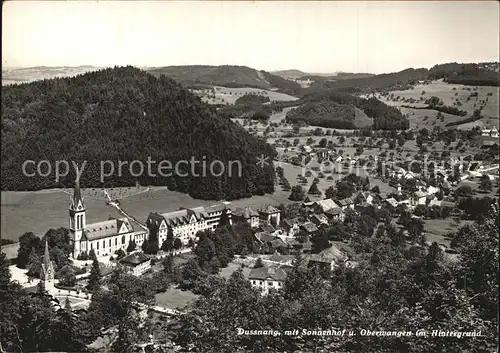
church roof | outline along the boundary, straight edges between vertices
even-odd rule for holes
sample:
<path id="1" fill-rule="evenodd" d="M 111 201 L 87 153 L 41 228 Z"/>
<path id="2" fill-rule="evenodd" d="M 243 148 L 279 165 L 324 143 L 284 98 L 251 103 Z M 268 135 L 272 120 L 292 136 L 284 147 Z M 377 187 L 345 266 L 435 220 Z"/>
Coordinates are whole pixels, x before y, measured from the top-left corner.
<path id="1" fill-rule="evenodd" d="M 106 238 L 114 236 L 121 234 L 126 234 L 134 231 L 134 229 L 127 218 L 123 218 L 121 219 L 111 219 L 109 220 L 86 225 L 85 231 L 84 233 L 87 240 L 97 240 Z M 125 225 L 127 231 L 120 233 L 120 230 L 124 224 Z"/>

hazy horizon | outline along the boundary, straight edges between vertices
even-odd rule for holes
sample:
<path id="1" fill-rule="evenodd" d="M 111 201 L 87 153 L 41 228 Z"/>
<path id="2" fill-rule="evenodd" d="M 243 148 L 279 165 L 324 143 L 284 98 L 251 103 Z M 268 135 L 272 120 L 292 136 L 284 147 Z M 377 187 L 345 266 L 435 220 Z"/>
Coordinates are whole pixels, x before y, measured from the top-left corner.
<path id="1" fill-rule="evenodd" d="M 308 73 L 324 73 L 347 72 L 380 74 L 399 71 L 409 68 L 429 68 L 435 65 L 450 62 L 499 62 L 499 4 L 491 1 L 401 2 L 195 2 L 105 2 L 53 2 L 9 1 L 3 5 L 2 42 L 2 66 L 7 69 L 38 67 L 75 67 L 82 66 L 107 67 L 131 65 L 142 68 L 151 67 L 197 65 L 227 65 L 244 66 L 267 71 L 298 70 Z"/>

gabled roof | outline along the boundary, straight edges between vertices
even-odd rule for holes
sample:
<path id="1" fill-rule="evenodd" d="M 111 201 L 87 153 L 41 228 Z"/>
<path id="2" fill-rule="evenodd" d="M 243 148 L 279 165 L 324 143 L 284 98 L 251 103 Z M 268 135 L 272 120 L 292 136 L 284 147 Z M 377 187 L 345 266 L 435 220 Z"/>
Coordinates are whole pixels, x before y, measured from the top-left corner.
<path id="1" fill-rule="evenodd" d="M 274 248 L 285 247 L 288 245 L 279 238 L 275 238 L 275 239 L 271 241 L 271 246 Z"/>
<path id="2" fill-rule="evenodd" d="M 418 198 L 422 198 L 427 196 L 427 193 L 419 190 L 420 191 L 417 191 L 413 194 Z"/>
<path id="3" fill-rule="evenodd" d="M 284 219 L 282 222 L 282 224 L 289 228 L 291 228 L 295 225 L 299 223 L 297 218 L 292 218 L 294 219 Z"/>
<path id="4" fill-rule="evenodd" d="M 353 204 L 354 202 L 353 198 L 349 197 L 350 198 L 346 198 L 338 201 L 338 204 L 341 206 L 347 206 Z"/>
<path id="5" fill-rule="evenodd" d="M 143 263 L 151 259 L 146 255 L 144 253 L 136 251 L 124 257 L 120 260 L 121 263 L 129 265 L 136 266 Z"/>
<path id="6" fill-rule="evenodd" d="M 120 219 L 110 219 L 106 221 L 96 222 L 98 223 L 87 224 L 84 233 L 85 238 L 90 241 L 91 240 L 97 240 L 114 236 L 121 234 L 126 234 L 134 231 L 134 229 L 127 218 L 122 218 Z M 126 228 L 126 233 L 118 233 L 124 224 Z"/>
<path id="7" fill-rule="evenodd" d="M 316 201 L 315 204 L 319 206 L 323 212 L 324 212 L 333 208 L 339 207 L 333 200 L 328 198 L 329 199 L 319 200 L 321 201 Z"/>
<path id="8" fill-rule="evenodd" d="M 343 262 L 347 260 L 347 255 L 334 245 L 332 245 L 332 246 L 326 249 L 325 249 L 318 254 L 312 254 L 310 257 L 310 261 L 321 262 L 326 263 L 339 262 Z"/>
<path id="9" fill-rule="evenodd" d="M 264 232 L 266 231 L 262 232 L 259 232 L 255 233 L 255 238 L 261 242 L 263 243 L 270 242 L 271 242 L 276 238 L 273 236 L 268 232 Z"/>
<path id="10" fill-rule="evenodd" d="M 259 226 L 259 227 L 262 231 L 271 233 L 275 231 L 275 229 L 272 225 L 265 223 L 264 223 Z"/>
<path id="11" fill-rule="evenodd" d="M 279 213 L 280 211 L 278 209 L 271 205 L 266 205 L 259 209 L 259 212 L 267 214 Z"/>
<path id="12" fill-rule="evenodd" d="M 389 198 L 385 200 L 388 204 L 389 203 L 392 207 L 396 207 L 398 206 L 398 202 L 393 198 Z"/>
<path id="13" fill-rule="evenodd" d="M 251 270 L 248 277 L 251 280 L 264 280 L 271 279 L 277 281 L 284 281 L 286 278 L 286 272 L 282 269 L 279 267 L 259 267 L 261 268 L 256 268 Z"/>
<path id="14" fill-rule="evenodd" d="M 335 216 L 343 213 L 343 210 L 340 208 L 334 208 L 332 209 L 331 209 L 325 212 L 325 215 L 328 215 Z"/>
<path id="15" fill-rule="evenodd" d="M 310 222 L 307 222 L 305 223 L 300 226 L 308 232 L 311 233 L 317 231 L 318 231 L 318 229 L 314 223 Z"/>

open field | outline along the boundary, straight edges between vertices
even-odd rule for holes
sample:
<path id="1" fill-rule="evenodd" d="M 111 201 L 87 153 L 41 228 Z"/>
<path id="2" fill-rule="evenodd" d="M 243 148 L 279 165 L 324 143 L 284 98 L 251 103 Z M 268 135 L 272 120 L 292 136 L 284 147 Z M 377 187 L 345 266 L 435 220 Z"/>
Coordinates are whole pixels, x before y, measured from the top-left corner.
<path id="1" fill-rule="evenodd" d="M 424 127 L 432 129 L 435 125 L 444 127 L 446 123 L 457 121 L 472 116 L 474 111 L 484 105 L 482 112 L 483 118 L 473 123 L 468 123 L 466 127 L 460 125 L 456 128 L 465 128 L 469 129 L 475 126 L 494 125 L 498 126 L 499 114 L 499 96 L 500 88 L 487 86 L 467 86 L 455 84 L 449 84 L 439 80 L 426 85 L 422 84 L 416 85 L 413 89 L 404 91 L 394 91 L 390 93 L 396 96 L 408 99 L 412 98 L 418 101 L 422 96 L 424 100 L 434 96 L 440 98 L 445 106 L 453 106 L 454 102 L 460 102 L 461 105 L 456 107 L 467 112 L 467 117 L 461 117 L 443 113 L 444 118 L 444 122 L 442 123 L 436 119 L 437 111 L 431 110 L 423 110 L 417 109 L 401 108 L 402 113 L 409 114 L 411 128 L 415 128 L 419 129 Z M 400 101 L 392 101 L 385 97 L 376 94 L 376 97 L 380 99 L 388 105 L 399 106 L 403 105 L 422 106 L 422 102 L 418 103 L 407 103 Z M 473 93 L 477 93 L 477 97 L 468 97 Z M 425 116 L 429 117 L 427 121 L 423 120 Z M 479 101 L 485 101 L 483 104 Z M 432 125 L 435 120 L 436 124 Z"/>
<path id="2" fill-rule="evenodd" d="M 424 220 L 424 231 L 426 235 L 427 241 L 433 242 L 450 247 L 450 239 L 446 237 L 449 233 L 454 233 L 460 228 L 468 224 L 474 223 L 471 221 L 460 221 L 460 223 L 455 222 L 456 221 L 450 218 L 446 219 L 442 219 Z"/>
<path id="3" fill-rule="evenodd" d="M 231 88 L 219 86 L 214 86 L 213 89 L 192 90 L 192 92 L 200 96 L 203 101 L 209 104 L 221 104 L 234 105 L 237 99 L 245 95 L 252 94 L 268 97 L 272 101 L 293 101 L 298 99 L 298 98 L 282 93 L 263 89 L 253 88 Z"/>
<path id="4" fill-rule="evenodd" d="M 183 291 L 179 289 L 173 288 L 171 287 L 166 291 L 155 295 L 155 301 L 156 305 L 167 308 L 172 309 L 181 309 L 190 303 L 196 300 L 199 296 L 195 294 L 190 291 Z"/>

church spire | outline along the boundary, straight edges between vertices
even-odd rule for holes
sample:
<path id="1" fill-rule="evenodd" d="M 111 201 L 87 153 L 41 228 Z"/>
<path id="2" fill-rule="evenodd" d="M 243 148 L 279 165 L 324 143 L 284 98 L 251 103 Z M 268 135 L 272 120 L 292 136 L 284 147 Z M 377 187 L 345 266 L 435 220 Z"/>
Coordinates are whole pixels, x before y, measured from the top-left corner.
<path id="1" fill-rule="evenodd" d="M 82 201 L 83 204 L 83 201 L 81 195 L 79 180 L 80 179 L 76 179 L 75 182 L 74 189 L 74 193 L 73 200 L 75 205 L 77 205 L 79 201 Z"/>
<path id="2" fill-rule="evenodd" d="M 43 262 L 46 268 L 47 268 L 50 263 L 50 257 L 49 253 L 48 242 L 46 238 L 45 246 L 45 250 L 44 255 Z"/>

